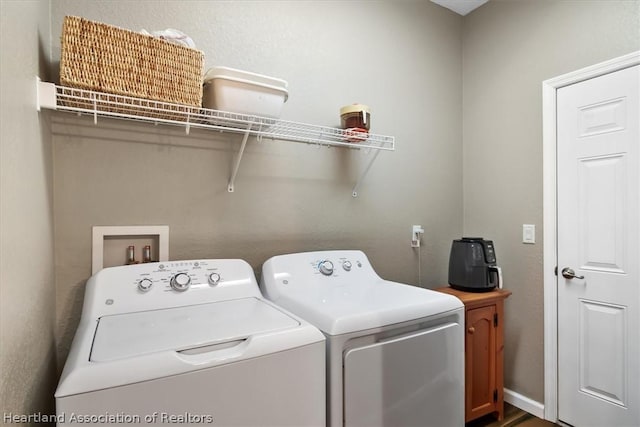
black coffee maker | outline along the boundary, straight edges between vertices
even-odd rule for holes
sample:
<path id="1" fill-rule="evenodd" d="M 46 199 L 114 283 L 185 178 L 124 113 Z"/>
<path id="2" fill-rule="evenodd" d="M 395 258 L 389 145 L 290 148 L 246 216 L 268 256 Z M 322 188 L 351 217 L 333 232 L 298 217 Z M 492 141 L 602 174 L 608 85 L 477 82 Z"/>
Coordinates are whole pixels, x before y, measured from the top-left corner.
<path id="1" fill-rule="evenodd" d="M 483 239 L 482 237 L 463 237 L 460 239 L 454 240 L 452 244 L 449 263 L 449 270 L 448 281 L 450 286 L 455 289 L 472 292 L 483 292 L 502 287 L 502 276 L 501 269 L 496 264 L 496 258 L 494 246 L 492 241 Z"/>

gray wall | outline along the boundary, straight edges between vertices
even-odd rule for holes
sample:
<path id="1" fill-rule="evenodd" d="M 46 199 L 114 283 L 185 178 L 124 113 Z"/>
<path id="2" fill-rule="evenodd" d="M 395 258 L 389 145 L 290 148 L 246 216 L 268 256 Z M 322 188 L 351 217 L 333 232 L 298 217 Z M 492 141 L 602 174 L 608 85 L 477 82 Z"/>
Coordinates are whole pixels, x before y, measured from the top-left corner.
<path id="1" fill-rule="evenodd" d="M 468 235 L 483 235 L 494 239 L 498 258 L 502 266 L 506 287 L 514 292 L 506 302 L 505 386 L 539 402 L 543 401 L 543 361 L 542 176 L 542 122 L 541 81 L 640 49 L 640 3 L 636 1 L 504 1 L 492 0 L 463 19 L 463 91 L 464 233 Z M 536 224 L 536 245 L 522 245 L 522 224 Z"/>
<path id="2" fill-rule="evenodd" d="M 49 9 L 47 1 L 1 1 L 0 7 L 0 237 L 0 414 L 10 413 L 17 415 L 41 412 L 49 415 L 53 410 L 53 392 L 57 378 L 55 366 L 54 325 L 53 217 L 51 177 L 51 144 L 48 126 L 41 125 L 35 102 L 35 76 L 48 77 L 44 71 L 49 58 L 50 35 L 49 28 Z"/>
<path id="3" fill-rule="evenodd" d="M 63 16 L 72 14 L 136 30 L 178 28 L 190 35 L 205 54 L 207 66 L 225 65 L 283 78 L 289 82 L 290 96 L 282 114 L 285 119 L 331 126 L 339 124 L 339 107 L 354 102 L 368 103 L 372 110 L 372 132 L 396 136 L 397 151 L 380 153 L 355 199 L 350 190 L 366 160 L 362 152 L 284 142 L 250 142 L 241 165 L 234 194 L 225 192 L 232 159 L 241 139 L 236 135 L 196 132 L 185 138 L 183 130 L 104 120 L 95 128 L 90 120 L 77 120 L 72 116 L 52 115 L 56 242 L 57 325 L 60 358 L 64 360 L 80 314 L 84 283 L 91 273 L 91 226 L 100 225 L 169 224 L 171 259 L 243 257 L 256 269 L 270 256 L 286 252 L 338 248 L 364 249 L 383 278 L 418 284 L 418 253 L 410 247 L 411 225 L 420 224 L 426 228 L 421 256 L 422 286 L 446 285 L 449 242 L 462 233 L 461 118 L 461 17 L 430 2 L 214 2 L 184 2 L 56 1 L 52 3 L 52 34 L 59 35 Z M 54 54 L 59 51 L 58 37 L 53 38 Z"/>

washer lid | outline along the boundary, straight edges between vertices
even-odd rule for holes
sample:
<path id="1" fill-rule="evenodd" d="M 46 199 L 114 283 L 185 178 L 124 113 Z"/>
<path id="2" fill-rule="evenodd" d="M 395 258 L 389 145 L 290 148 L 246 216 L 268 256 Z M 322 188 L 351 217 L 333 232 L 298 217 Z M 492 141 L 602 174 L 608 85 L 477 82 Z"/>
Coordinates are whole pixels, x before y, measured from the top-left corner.
<path id="1" fill-rule="evenodd" d="M 245 339 L 253 335 L 296 327 L 300 325 L 297 320 L 256 298 L 245 298 L 241 299 L 197 305 L 100 317 L 96 330 L 89 360 L 96 362 L 104 362 L 167 350 L 180 351 Z"/>

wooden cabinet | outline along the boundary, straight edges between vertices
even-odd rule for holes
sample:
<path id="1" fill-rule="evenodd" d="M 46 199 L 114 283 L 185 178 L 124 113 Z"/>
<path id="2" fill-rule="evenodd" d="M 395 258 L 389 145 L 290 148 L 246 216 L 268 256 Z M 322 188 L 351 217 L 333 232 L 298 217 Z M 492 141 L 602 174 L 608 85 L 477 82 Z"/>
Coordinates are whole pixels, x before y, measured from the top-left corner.
<path id="1" fill-rule="evenodd" d="M 499 420 L 503 420 L 504 412 L 503 389 L 503 361 L 504 301 L 512 292 L 500 289 L 488 292 L 474 293 L 461 291 L 448 287 L 444 287 L 436 290 L 458 297 L 465 304 L 465 320 L 466 324 L 465 349 L 465 422 L 472 420 L 491 413 Z"/>

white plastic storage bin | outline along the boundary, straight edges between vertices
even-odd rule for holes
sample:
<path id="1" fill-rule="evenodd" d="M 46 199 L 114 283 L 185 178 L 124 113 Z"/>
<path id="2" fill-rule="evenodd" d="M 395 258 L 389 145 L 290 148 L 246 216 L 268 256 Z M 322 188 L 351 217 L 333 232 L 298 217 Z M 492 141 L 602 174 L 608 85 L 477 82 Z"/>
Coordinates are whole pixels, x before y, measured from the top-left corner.
<path id="1" fill-rule="evenodd" d="M 254 73 L 226 67 L 219 66 L 209 69 L 204 78 L 203 107 L 212 109 L 244 114 L 275 118 L 280 118 L 284 102 L 288 99 L 287 82 L 284 80 Z"/>

